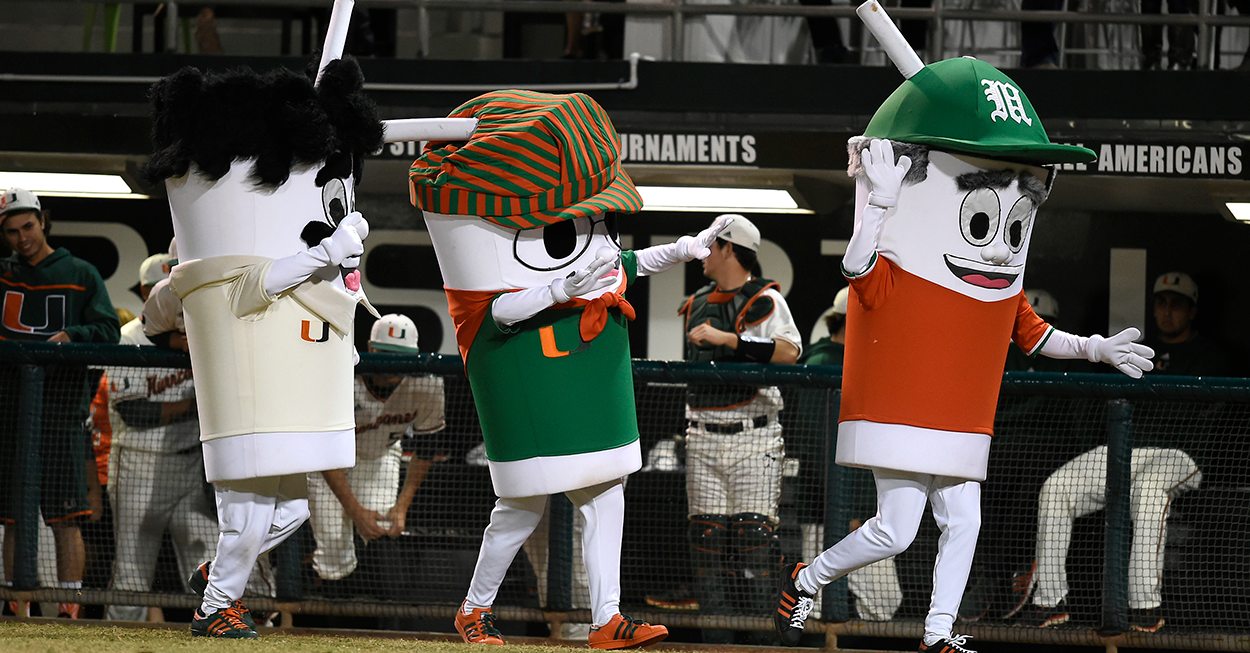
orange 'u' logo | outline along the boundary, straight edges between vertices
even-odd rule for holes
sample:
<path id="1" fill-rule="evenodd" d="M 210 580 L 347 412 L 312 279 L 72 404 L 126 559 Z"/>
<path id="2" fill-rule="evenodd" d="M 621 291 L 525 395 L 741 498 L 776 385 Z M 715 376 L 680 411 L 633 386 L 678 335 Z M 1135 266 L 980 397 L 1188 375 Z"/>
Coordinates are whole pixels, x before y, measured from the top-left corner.
<path id="1" fill-rule="evenodd" d="M 325 342 L 329 339 L 329 326 L 328 322 L 322 322 L 322 332 L 319 339 L 314 339 L 311 335 L 311 321 L 303 319 L 302 324 L 301 338 L 305 341 L 318 343 Z"/>

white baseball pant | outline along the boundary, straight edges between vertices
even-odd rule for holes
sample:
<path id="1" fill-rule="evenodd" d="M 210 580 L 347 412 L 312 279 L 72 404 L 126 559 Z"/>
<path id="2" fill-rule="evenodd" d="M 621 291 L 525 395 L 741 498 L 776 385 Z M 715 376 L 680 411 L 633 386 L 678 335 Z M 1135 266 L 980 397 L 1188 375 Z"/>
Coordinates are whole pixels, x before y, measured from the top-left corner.
<path id="1" fill-rule="evenodd" d="M 686 443 L 686 485 L 689 504 L 688 515 L 735 515 L 741 513 L 755 513 L 768 516 L 775 524 L 778 520 L 778 510 L 785 459 L 781 426 L 773 418 L 768 426 L 746 430 L 737 434 L 712 434 L 696 426 L 688 427 Z"/>
<path id="2" fill-rule="evenodd" d="M 320 472 L 308 473 L 310 519 L 316 544 L 313 556 L 313 565 L 321 579 L 338 580 L 346 577 L 356 569 L 358 563 L 354 542 L 355 527 Z M 359 503 L 365 508 L 384 515 L 397 501 L 402 451 L 388 448 L 381 457 L 374 459 L 357 459 L 355 467 L 345 470 L 348 483 Z"/>
<path id="3" fill-rule="evenodd" d="M 1160 448 L 1137 448 L 1132 451 L 1130 466 L 1130 486 L 1133 533 L 1129 565 L 1129 604 L 1132 609 L 1157 608 L 1161 602 L 1161 581 L 1167 518 L 1171 500 L 1200 485 L 1202 476 L 1193 460 L 1181 450 Z M 1044 482 L 1039 498 L 1036 586 L 1033 603 L 1045 607 L 1055 607 L 1066 597 L 1069 589 L 1066 571 L 1066 561 L 1075 519 L 1106 508 L 1107 447 L 1103 445 L 1079 455 L 1063 465 Z"/>
<path id="4" fill-rule="evenodd" d="M 110 475 L 114 477 L 108 489 L 112 501 L 116 549 L 111 586 L 113 590 L 144 592 L 151 591 L 156 572 L 156 562 L 164 533 L 167 529 L 172 537 L 180 576 L 184 583 L 200 563 L 213 557 L 216 547 L 217 528 L 204 487 L 203 459 L 198 447 L 186 453 L 159 453 L 114 447 L 110 459 Z M 146 606 L 108 605 L 105 617 L 110 620 L 145 621 L 148 610 Z"/>

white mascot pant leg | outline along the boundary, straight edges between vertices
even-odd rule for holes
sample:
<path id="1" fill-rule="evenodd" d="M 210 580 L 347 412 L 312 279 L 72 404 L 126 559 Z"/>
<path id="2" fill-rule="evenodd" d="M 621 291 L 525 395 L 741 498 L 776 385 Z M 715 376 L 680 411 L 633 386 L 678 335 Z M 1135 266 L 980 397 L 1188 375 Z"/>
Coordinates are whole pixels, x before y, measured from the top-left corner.
<path id="1" fill-rule="evenodd" d="M 620 594 L 620 567 L 623 532 L 624 500 L 622 479 L 566 493 L 585 519 L 586 524 L 582 536 L 583 561 L 587 571 L 594 625 L 604 625 L 619 612 Z"/>
<path id="2" fill-rule="evenodd" d="M 300 474 L 220 482 L 215 484 L 220 533 L 216 557 L 212 565 L 201 609 L 204 614 L 228 607 L 243 594 L 253 567 L 261 554 L 272 549 L 296 531 L 309 516 L 306 474 Z"/>
<path id="3" fill-rule="evenodd" d="M 624 510 L 623 482 L 620 479 L 565 493 L 585 518 L 586 524 L 583 533 L 583 557 L 589 580 L 592 607 L 595 623 L 601 625 L 619 612 L 620 587 L 619 582 Z M 499 499 L 491 515 L 464 607 L 467 610 L 488 608 L 493 604 L 508 568 L 516 554 L 541 520 L 547 501 L 546 496 Z"/>
<path id="4" fill-rule="evenodd" d="M 941 531 L 934 571 L 934 586 L 929 614 L 926 620 L 926 635 L 949 636 L 970 572 L 980 526 L 980 486 L 978 482 L 946 477 L 874 469 L 879 507 L 877 515 L 816 558 L 811 565 L 800 572 L 798 582 L 800 588 L 813 594 L 827 584 L 857 569 L 903 552 L 914 540 L 927 502 L 931 503 L 934 517 Z"/>

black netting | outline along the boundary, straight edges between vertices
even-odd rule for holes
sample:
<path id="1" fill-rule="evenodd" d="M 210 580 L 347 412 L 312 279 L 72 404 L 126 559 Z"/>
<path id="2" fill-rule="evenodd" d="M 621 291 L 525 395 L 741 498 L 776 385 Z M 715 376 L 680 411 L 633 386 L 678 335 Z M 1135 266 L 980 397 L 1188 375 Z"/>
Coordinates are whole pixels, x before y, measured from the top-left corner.
<path id="1" fill-rule="evenodd" d="M 987 481 L 982 486 L 982 528 L 957 630 L 1022 641 L 1091 642 L 1091 633 L 1162 629 L 1155 637 L 1241 633 L 1250 628 L 1250 387 L 1224 380 L 1127 384 L 1111 376 L 1012 375 L 1000 399 Z M 748 366 L 732 370 L 646 363 L 637 367 L 635 385 L 644 469 L 628 478 L 621 581 L 623 610 L 663 623 L 700 628 L 705 642 L 766 643 L 780 565 L 810 560 L 877 512 L 872 472 L 831 465 L 838 409 L 837 379 L 817 372 L 759 376 Z M 115 618 L 143 619 L 150 605 L 183 610 L 196 604 L 185 579 L 216 550 L 214 490 L 204 480 L 193 385 L 185 357 L 128 361 L 134 350 L 99 349 L 101 360 L 19 356 L 8 346 L 0 373 L 0 459 L 6 536 L 16 554 L 5 576 L 16 584 L 0 594 L 45 600 L 44 613 L 73 598 Z M 313 519 L 259 564 L 248 587 L 249 601 L 268 610 L 293 602 L 312 613 L 408 617 L 407 626 L 444 615 L 463 600 L 495 498 L 470 388 L 456 360 L 366 355 L 357 389 L 359 464 L 342 475 L 350 494 L 319 473 L 311 481 Z M 927 514 L 910 549 L 824 587 L 813 616 L 825 622 L 853 621 L 856 633 L 914 637 L 928 609 L 939 530 Z M 552 497 L 541 525 L 516 557 L 495 606 L 510 618 L 541 619 L 540 609 L 571 611 L 572 621 L 588 620 L 587 576 L 580 559 L 581 516 L 564 497 Z M 713 418 L 686 405 L 709 385 L 765 387 L 767 408 L 751 402 Z M 83 592 L 64 584 L 66 564 L 58 571 L 57 544 L 77 531 L 83 539 Z"/>

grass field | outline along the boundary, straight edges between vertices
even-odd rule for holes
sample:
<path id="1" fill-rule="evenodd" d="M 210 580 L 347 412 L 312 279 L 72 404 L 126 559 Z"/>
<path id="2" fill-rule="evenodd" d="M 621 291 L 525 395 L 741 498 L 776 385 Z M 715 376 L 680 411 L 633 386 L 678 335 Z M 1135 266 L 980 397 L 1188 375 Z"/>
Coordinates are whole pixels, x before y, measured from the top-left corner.
<path id="1" fill-rule="evenodd" d="M 386 653 L 402 651 L 406 653 L 466 653 L 470 648 L 458 641 L 435 641 L 408 639 L 296 635 L 272 633 L 262 635 L 259 640 L 243 641 L 237 640 L 225 641 L 206 638 L 192 638 L 187 629 L 125 628 L 106 626 L 81 626 L 52 623 L 0 622 L 0 653 L 160 653 L 171 651 L 192 653 L 199 652 L 245 651 L 250 653 Z M 522 645 L 491 647 L 491 653 L 570 653 L 571 648 Z"/>

